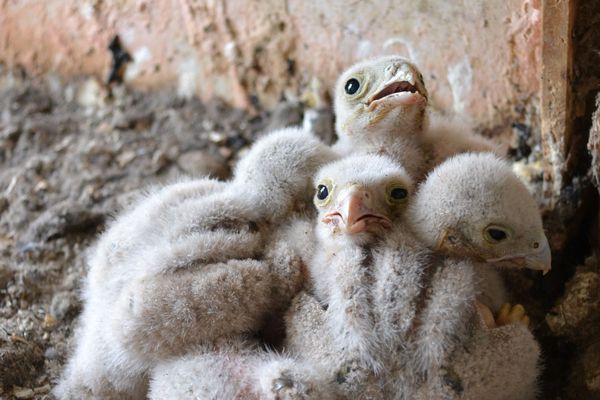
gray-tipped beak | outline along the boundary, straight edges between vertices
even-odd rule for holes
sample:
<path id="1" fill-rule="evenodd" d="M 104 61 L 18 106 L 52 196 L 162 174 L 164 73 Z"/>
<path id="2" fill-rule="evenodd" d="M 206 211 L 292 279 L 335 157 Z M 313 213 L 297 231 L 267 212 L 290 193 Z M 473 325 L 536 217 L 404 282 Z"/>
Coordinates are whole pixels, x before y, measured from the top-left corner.
<path id="1" fill-rule="evenodd" d="M 543 271 L 544 275 L 550 271 L 551 267 L 551 251 L 546 237 L 540 242 L 537 250 L 527 254 L 505 256 L 500 258 L 492 259 L 486 259 L 485 262 L 497 263 L 501 266 L 504 266 L 510 268 L 526 268 Z"/>
<path id="2" fill-rule="evenodd" d="M 550 271 L 551 267 L 551 252 L 549 244 L 546 238 L 544 236 L 544 240 L 540 244 L 539 251 L 538 251 L 527 256 L 525 258 L 526 267 L 531 269 L 544 271 L 543 272 L 544 275 Z"/>

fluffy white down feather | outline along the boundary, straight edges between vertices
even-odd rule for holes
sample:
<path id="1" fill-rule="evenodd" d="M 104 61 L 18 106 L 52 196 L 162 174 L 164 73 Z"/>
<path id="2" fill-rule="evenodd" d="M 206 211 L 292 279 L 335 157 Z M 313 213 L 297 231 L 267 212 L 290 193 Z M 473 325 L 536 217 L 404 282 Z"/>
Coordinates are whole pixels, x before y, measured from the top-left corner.
<path id="1" fill-rule="evenodd" d="M 258 141 L 239 164 L 231 181 L 225 182 L 203 179 L 174 184 L 155 191 L 139 201 L 131 210 L 119 216 L 99 240 L 89 256 L 89 272 L 82 291 L 84 307 L 76 337 L 76 348 L 54 393 L 61 399 L 105 398 L 110 399 L 145 399 L 150 369 L 162 360 L 185 353 L 189 348 L 229 335 L 237 335 L 258 330 L 267 315 L 285 307 L 303 284 L 302 260 L 288 244 L 292 240 L 284 238 L 289 227 L 278 229 L 306 210 L 310 199 L 311 178 L 319 165 L 332 159 L 334 154 L 315 138 L 300 130 L 291 128 L 275 132 Z"/>

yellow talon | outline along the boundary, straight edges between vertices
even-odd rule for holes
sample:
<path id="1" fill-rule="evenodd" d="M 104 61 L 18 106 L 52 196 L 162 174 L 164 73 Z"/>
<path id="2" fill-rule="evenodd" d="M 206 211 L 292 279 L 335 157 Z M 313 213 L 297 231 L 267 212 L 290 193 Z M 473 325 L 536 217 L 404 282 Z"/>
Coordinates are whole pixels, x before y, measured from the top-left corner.
<path id="1" fill-rule="evenodd" d="M 477 301 L 476 304 L 479 315 L 482 320 L 487 327 L 491 329 L 495 327 L 496 325 L 493 315 L 491 311 L 488 307 L 481 303 Z"/>
<path id="2" fill-rule="evenodd" d="M 500 310 L 496 319 L 496 324 L 499 326 L 507 324 L 508 322 L 509 313 L 511 309 L 511 305 L 508 303 L 506 303 L 502 305 Z"/>
<path id="3" fill-rule="evenodd" d="M 517 322 L 522 319 L 525 315 L 525 310 L 523 306 L 519 304 L 516 304 L 512 309 L 509 315 L 509 319 L 513 322 Z"/>
<path id="4" fill-rule="evenodd" d="M 519 323 L 524 325 L 528 327 L 531 319 L 527 316 L 525 308 L 519 304 L 512 306 L 508 303 L 502 304 L 502 306 L 496 318 L 496 325 L 501 326 L 513 323 Z"/>

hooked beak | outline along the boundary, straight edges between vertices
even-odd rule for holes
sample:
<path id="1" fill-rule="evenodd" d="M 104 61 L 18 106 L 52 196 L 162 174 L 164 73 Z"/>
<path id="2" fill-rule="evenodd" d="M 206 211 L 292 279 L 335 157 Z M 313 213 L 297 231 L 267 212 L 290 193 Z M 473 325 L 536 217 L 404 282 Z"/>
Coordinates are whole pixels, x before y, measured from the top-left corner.
<path id="1" fill-rule="evenodd" d="M 323 222 L 329 224 L 331 223 L 344 229 L 347 234 L 354 235 L 366 231 L 370 225 L 377 224 L 387 228 L 391 226 L 391 220 L 386 216 L 376 212 L 372 205 L 372 197 L 368 191 L 356 185 L 349 187 L 347 194 L 343 198 L 334 211 L 327 213 L 323 219 Z"/>
<path id="2" fill-rule="evenodd" d="M 551 250 L 548 242 L 546 237 L 544 235 L 544 241 L 540 243 L 540 247 L 538 251 L 525 257 L 526 265 L 529 269 L 539 270 L 543 271 L 543 275 L 547 274 L 551 269 Z"/>
<path id="3" fill-rule="evenodd" d="M 500 262 L 508 264 L 511 266 L 519 268 L 526 268 L 543 271 L 543 275 L 547 274 L 551 269 L 551 250 L 545 235 L 543 240 L 536 251 L 527 254 L 516 256 L 504 257 L 496 259 L 488 259 L 487 262 Z"/>
<path id="4" fill-rule="evenodd" d="M 427 93 L 421 81 L 417 80 L 414 71 L 406 65 L 398 65 L 394 70 L 390 71 L 393 75 L 384 83 L 380 86 L 376 92 L 367 99 L 366 105 L 369 111 L 375 109 L 379 104 L 390 103 L 400 106 L 408 106 L 416 104 L 427 103 Z"/>

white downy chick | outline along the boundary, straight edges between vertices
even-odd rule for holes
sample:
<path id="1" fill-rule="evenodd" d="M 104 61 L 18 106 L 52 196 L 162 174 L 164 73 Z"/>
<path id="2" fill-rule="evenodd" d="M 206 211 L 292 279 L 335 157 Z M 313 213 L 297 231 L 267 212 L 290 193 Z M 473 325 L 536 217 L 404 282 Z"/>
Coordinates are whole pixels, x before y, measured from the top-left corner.
<path id="1" fill-rule="evenodd" d="M 422 140 L 422 134 L 426 124 L 427 92 L 421 74 L 414 64 L 401 57 L 395 56 L 387 56 L 361 62 L 350 67 L 338 78 L 335 88 L 334 103 L 338 140 L 332 148 L 342 155 L 347 155 L 351 153 L 367 153 L 386 154 L 396 160 L 406 169 L 410 176 L 419 180 L 427 170 L 427 156 Z"/>
<path id="2" fill-rule="evenodd" d="M 428 93 L 421 73 L 413 63 L 399 56 L 384 56 L 355 64 L 342 73 L 336 84 L 334 100 L 338 141 L 333 148 L 343 155 L 358 152 L 386 154 L 400 162 L 417 182 L 424 178 L 426 172 L 447 158 L 463 152 L 475 152 L 488 151 L 500 153 L 500 148 L 490 140 L 474 133 L 470 126 L 462 119 L 435 114 L 429 115 L 428 104 Z"/>
<path id="3" fill-rule="evenodd" d="M 482 282 L 481 301 L 496 313 L 507 300 L 507 295 L 497 271 L 497 267 L 524 268 L 547 271 L 551 268 L 551 255 L 549 245 L 543 229 L 540 213 L 537 204 L 525 186 L 512 171 L 508 164 L 489 153 L 458 155 L 448 160 L 432 171 L 420 187 L 409 210 L 415 231 L 421 240 L 434 251 L 450 256 L 469 259 L 477 263 L 477 270 Z"/>
<path id="4" fill-rule="evenodd" d="M 325 325 L 333 339 L 335 359 L 324 362 L 333 372 L 343 394 L 354 396 L 373 386 L 372 381 L 381 382 L 374 392 L 390 393 L 400 389 L 407 395 L 418 385 L 412 372 L 431 372 L 438 368 L 450 353 L 459 339 L 466 336 L 466 324 L 474 315 L 475 288 L 473 271 L 468 263 L 457 261 L 448 263 L 435 259 L 414 237 L 402 215 L 412 188 L 412 182 L 404 170 L 387 157 L 376 155 L 360 155 L 349 157 L 325 166 L 318 173 L 316 179 L 317 192 L 315 201 L 319 214 L 316 228 L 317 246 L 309 267 L 316 297 L 326 306 Z M 390 384 L 383 376 L 394 373 L 400 368 L 404 371 L 406 380 L 400 386 L 396 375 Z M 322 354 L 312 357 L 306 348 L 309 357 L 320 361 L 326 359 Z"/>
<path id="5" fill-rule="evenodd" d="M 459 399 L 487 398 L 492 399 L 534 399 L 536 393 L 540 359 L 540 350 L 537 341 L 527 328 L 529 320 L 522 305 L 510 306 L 506 289 L 498 268 L 529 268 L 546 272 L 551 268 L 551 255 L 549 245 L 544 233 L 538 206 L 524 184 L 516 177 L 507 163 L 488 153 L 458 155 L 448 160 L 432 171 L 425 182 L 421 185 L 409 210 L 417 234 L 430 248 L 448 257 L 472 260 L 478 279 L 478 303 L 482 316 L 490 314 L 485 323 L 493 329 L 475 328 L 473 337 L 465 343 L 464 350 L 457 351 L 446 367 L 448 372 L 444 379 L 430 381 L 423 398 L 429 398 L 433 395 Z M 495 320 L 487 308 L 499 314 Z"/>
<path id="6" fill-rule="evenodd" d="M 341 351 L 364 362 L 365 366 L 379 373 L 383 367 L 377 358 L 380 353 L 378 339 L 373 333 L 377 321 L 374 312 L 372 287 L 377 272 L 372 257 L 372 251 L 378 243 L 385 242 L 385 237 L 393 225 L 398 223 L 398 219 L 406 205 L 413 184 L 404 170 L 390 161 L 387 157 L 371 155 L 349 157 L 326 166 L 319 171 L 315 180 L 317 188 L 315 203 L 319 213 L 316 227 L 317 247 L 315 255 L 308 265 L 316 295 L 323 303 L 328 305 L 330 318 L 328 322 L 334 335 L 340 335 Z"/>
<path id="7" fill-rule="evenodd" d="M 61 399 L 105 398 L 110 399 L 144 399 L 147 392 L 147 372 L 160 360 L 186 352 L 188 348 L 224 336 L 257 331 L 268 314 L 285 307 L 294 294 L 303 284 L 302 260 L 286 244 L 288 240 L 277 240 L 278 236 L 287 234 L 289 218 L 310 203 L 311 179 L 319 165 L 334 158 L 333 152 L 312 136 L 297 129 L 285 129 L 271 134 L 257 142 L 237 167 L 232 181 L 223 183 L 210 180 L 199 180 L 168 186 L 144 199 L 132 210 L 120 216 L 100 239 L 89 259 L 90 270 L 83 287 L 84 308 L 76 336 L 76 348 L 54 393 Z"/>

